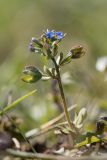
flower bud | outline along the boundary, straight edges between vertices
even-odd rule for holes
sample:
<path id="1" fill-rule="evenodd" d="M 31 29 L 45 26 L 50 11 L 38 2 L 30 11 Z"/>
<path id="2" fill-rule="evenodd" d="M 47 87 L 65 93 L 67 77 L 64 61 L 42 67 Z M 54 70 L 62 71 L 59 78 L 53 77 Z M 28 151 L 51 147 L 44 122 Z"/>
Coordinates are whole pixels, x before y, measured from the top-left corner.
<path id="1" fill-rule="evenodd" d="M 42 40 L 38 39 L 34 38 L 36 37 L 32 37 L 31 42 L 35 44 L 36 45 L 38 45 L 36 46 L 42 48 L 43 46 L 40 41 Z"/>
<path id="2" fill-rule="evenodd" d="M 32 42 L 29 44 L 29 49 L 31 52 L 35 52 L 35 48 Z"/>
<path id="3" fill-rule="evenodd" d="M 37 39 L 34 37 L 33 36 L 29 45 L 29 50 L 32 52 L 41 53 L 43 46 L 40 39 Z"/>
<path id="4" fill-rule="evenodd" d="M 40 53 L 41 53 L 41 48 L 35 47 L 35 45 L 31 42 L 29 45 L 29 49 L 31 52 Z"/>
<path id="5" fill-rule="evenodd" d="M 23 69 L 24 76 L 22 78 L 23 81 L 28 83 L 32 83 L 36 82 L 42 78 L 42 73 L 41 72 L 37 67 L 33 66 L 26 66 L 24 70 Z"/>
<path id="6" fill-rule="evenodd" d="M 85 54 L 85 52 L 82 46 L 75 46 L 77 47 L 73 47 L 70 51 L 69 54 L 70 54 L 72 59 L 80 58 L 81 57 Z"/>

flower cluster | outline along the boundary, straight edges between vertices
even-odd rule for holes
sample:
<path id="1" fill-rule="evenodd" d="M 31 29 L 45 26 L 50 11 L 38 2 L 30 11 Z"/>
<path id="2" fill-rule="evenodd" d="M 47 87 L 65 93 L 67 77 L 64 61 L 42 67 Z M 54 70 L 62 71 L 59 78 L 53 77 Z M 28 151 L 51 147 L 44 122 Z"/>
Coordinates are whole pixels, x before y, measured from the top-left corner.
<path id="1" fill-rule="evenodd" d="M 45 36 L 51 40 L 51 41 L 62 40 L 64 38 L 65 34 L 63 34 L 63 33 L 59 31 L 60 32 L 57 32 L 53 30 L 52 31 L 48 30 L 45 32 Z"/>
<path id="2" fill-rule="evenodd" d="M 32 37 L 31 41 L 29 45 L 29 48 L 31 52 L 39 53 L 40 54 L 47 57 L 47 59 L 52 60 L 53 62 L 53 58 L 55 63 L 55 60 L 58 67 L 59 68 L 60 68 L 65 65 L 71 62 L 73 58 L 74 59 L 75 59 L 79 58 L 85 54 L 85 52 L 82 46 L 78 46 L 71 48 L 71 50 L 64 56 L 63 52 L 62 52 L 58 54 L 58 48 L 59 44 L 65 36 L 67 34 L 63 34 L 63 32 L 59 31 L 52 30 L 48 30 L 44 32 L 43 33 L 40 38 L 38 38 Z M 25 68 L 23 72 L 24 73 L 24 77 L 23 75 L 22 80 L 29 83 L 33 83 L 41 79 L 44 79 L 44 74 L 46 80 L 50 78 L 57 79 L 56 71 L 55 68 L 49 68 L 45 66 L 44 68 L 44 72 L 46 72 L 42 74 L 42 73 L 37 67 L 33 66 L 29 66 Z"/>
<path id="3" fill-rule="evenodd" d="M 60 32 L 57 32 L 53 30 L 52 31 L 48 30 L 47 31 L 43 33 L 39 39 L 38 39 L 34 37 L 33 36 L 29 45 L 29 48 L 31 52 L 34 52 L 43 54 L 44 56 L 48 56 L 49 59 L 51 53 L 51 56 L 53 51 L 55 56 L 55 52 L 57 52 L 58 44 L 64 37 L 66 35 L 64 34 L 63 33 L 59 31 Z"/>

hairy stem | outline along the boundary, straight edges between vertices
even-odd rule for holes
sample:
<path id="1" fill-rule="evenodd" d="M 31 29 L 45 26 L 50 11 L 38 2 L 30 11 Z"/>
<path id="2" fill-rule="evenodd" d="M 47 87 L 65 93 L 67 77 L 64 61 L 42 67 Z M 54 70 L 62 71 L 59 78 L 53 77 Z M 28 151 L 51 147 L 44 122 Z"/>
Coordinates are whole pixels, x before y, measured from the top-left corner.
<path id="1" fill-rule="evenodd" d="M 52 58 L 53 63 L 54 63 L 57 74 L 57 79 L 59 87 L 62 100 L 64 108 L 65 115 L 69 125 L 72 130 L 73 125 L 72 127 L 72 124 L 69 113 L 67 107 L 68 109 L 67 105 L 64 93 L 62 84 L 61 79 L 59 68 L 59 67 L 56 62 L 55 58 Z"/>

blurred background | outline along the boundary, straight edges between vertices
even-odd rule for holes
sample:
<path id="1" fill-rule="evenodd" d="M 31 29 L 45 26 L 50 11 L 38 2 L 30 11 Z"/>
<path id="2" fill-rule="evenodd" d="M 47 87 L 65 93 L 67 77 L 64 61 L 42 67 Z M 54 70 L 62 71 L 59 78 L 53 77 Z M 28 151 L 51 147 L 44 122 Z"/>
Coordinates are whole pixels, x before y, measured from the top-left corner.
<path id="1" fill-rule="evenodd" d="M 90 1 L 82 0 L 56 0 L 52 1 L 48 0 L 0 0 L 0 108 L 6 106 L 8 97 L 11 96 L 13 101 L 25 94 L 36 88 L 38 90 L 36 94 L 28 98 L 22 102 L 14 109 L 13 113 L 17 114 L 24 119 L 24 126 L 25 130 L 37 127 L 58 115 L 61 111 L 58 105 L 55 101 L 53 89 L 53 82 L 49 81 L 45 82 L 40 81 L 34 84 L 28 84 L 21 81 L 22 71 L 26 65 L 35 65 L 42 69 L 45 64 L 43 57 L 34 54 L 29 52 L 28 47 L 30 41 L 32 37 L 39 37 L 45 29 L 53 29 L 57 31 L 61 31 L 67 34 L 62 43 L 61 42 L 60 50 L 64 51 L 65 56 L 71 48 L 76 45 L 81 45 L 85 48 L 86 52 L 85 56 L 79 59 L 73 61 L 62 70 L 62 76 L 64 88 L 69 106 L 74 104 L 78 104 L 77 111 L 82 107 L 86 107 L 89 113 L 85 125 L 85 130 L 94 129 L 96 120 L 99 116 L 107 114 L 107 88 L 106 73 L 107 59 L 106 60 L 107 53 L 107 23 L 106 19 L 107 15 L 107 1 L 103 0 L 88 0 Z M 97 68 L 96 70 L 96 62 L 103 57 L 103 58 Z M 72 117 L 73 118 L 74 113 L 73 111 Z M 101 66 L 104 69 L 100 69 Z"/>

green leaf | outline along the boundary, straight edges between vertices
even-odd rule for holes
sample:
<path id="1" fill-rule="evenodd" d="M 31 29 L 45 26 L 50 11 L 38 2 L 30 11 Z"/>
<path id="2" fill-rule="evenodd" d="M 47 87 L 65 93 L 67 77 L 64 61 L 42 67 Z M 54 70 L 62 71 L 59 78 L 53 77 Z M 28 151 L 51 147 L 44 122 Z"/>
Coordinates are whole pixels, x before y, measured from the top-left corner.
<path id="1" fill-rule="evenodd" d="M 36 47 L 43 48 L 43 46 L 41 42 L 41 39 L 38 39 L 34 37 L 32 37 L 32 41 L 35 45 Z"/>
<path id="2" fill-rule="evenodd" d="M 69 54 L 65 57 L 67 58 L 65 58 L 60 62 L 60 66 L 64 66 L 66 64 L 70 63 L 72 59 L 71 60 L 71 55 Z"/>
<path id="3" fill-rule="evenodd" d="M 35 93 L 37 90 L 34 90 L 21 97 L 15 101 L 11 104 L 5 107 L 4 109 L 0 111 L 0 115 L 2 115 L 12 109 L 16 107 L 16 105 L 18 105 L 21 101 Z"/>
<path id="4" fill-rule="evenodd" d="M 100 142 L 101 142 L 101 139 L 95 136 L 91 136 L 93 137 L 86 137 L 86 139 L 85 140 L 81 142 L 76 144 L 75 147 L 76 148 L 78 148 L 84 146 L 88 144 L 91 144 L 97 142 L 95 143 Z"/>
<path id="5" fill-rule="evenodd" d="M 86 118 L 87 114 L 86 108 L 82 108 L 78 114 L 79 115 L 75 115 L 75 118 L 73 123 L 74 123 L 77 128 L 82 128 L 84 119 Z"/>
<path id="6" fill-rule="evenodd" d="M 42 77 L 42 73 L 37 67 L 33 66 L 26 66 L 24 70 L 23 71 L 24 74 L 21 79 L 25 82 L 28 83 L 34 83 L 41 79 Z"/>
<path id="7" fill-rule="evenodd" d="M 74 128 L 71 129 L 68 125 L 62 125 L 64 126 L 60 126 L 56 127 L 60 130 L 61 133 L 65 134 L 76 133 Z"/>
<path id="8" fill-rule="evenodd" d="M 66 134 L 70 134 L 70 129 L 65 126 L 59 126 L 58 129 L 62 132 L 60 133 Z"/>
<path id="9" fill-rule="evenodd" d="M 22 81 L 23 81 L 27 83 L 34 83 L 35 81 L 34 77 L 30 75 L 24 75 L 21 77 Z"/>

